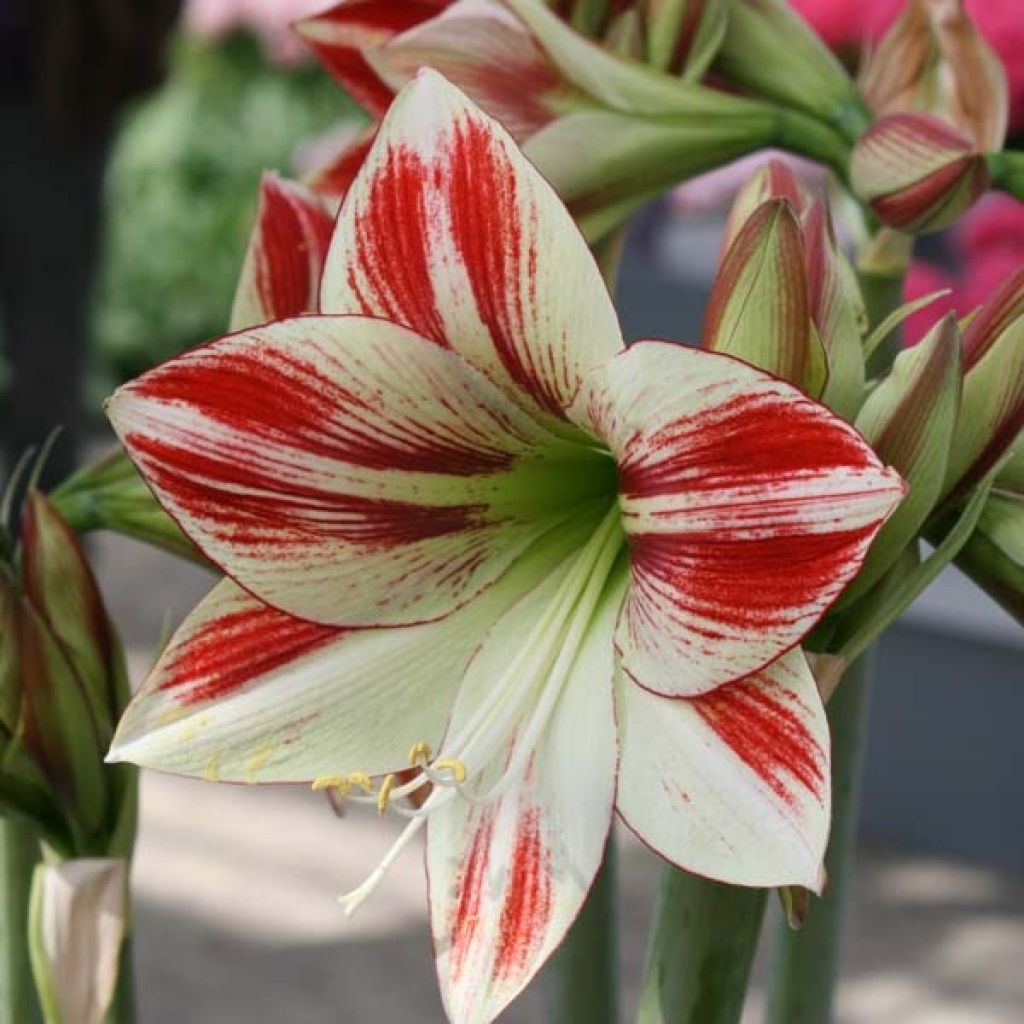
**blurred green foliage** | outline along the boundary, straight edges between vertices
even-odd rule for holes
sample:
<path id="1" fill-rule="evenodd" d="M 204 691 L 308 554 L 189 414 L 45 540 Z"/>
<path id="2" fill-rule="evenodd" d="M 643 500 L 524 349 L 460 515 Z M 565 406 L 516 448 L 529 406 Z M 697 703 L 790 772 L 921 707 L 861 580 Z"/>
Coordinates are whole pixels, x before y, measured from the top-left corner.
<path id="1" fill-rule="evenodd" d="M 260 172 L 269 168 L 292 174 L 291 160 L 297 143 L 356 116 L 356 108 L 322 70 L 313 65 L 284 69 L 268 65 L 257 42 L 244 34 L 212 44 L 183 38 L 176 48 L 170 77 L 163 89 L 130 112 L 117 142 L 108 177 L 108 219 L 103 271 L 95 308 L 94 334 L 99 366 L 94 388 L 105 394 L 113 383 L 132 377 L 161 360 L 224 331 L 256 200 Z"/>

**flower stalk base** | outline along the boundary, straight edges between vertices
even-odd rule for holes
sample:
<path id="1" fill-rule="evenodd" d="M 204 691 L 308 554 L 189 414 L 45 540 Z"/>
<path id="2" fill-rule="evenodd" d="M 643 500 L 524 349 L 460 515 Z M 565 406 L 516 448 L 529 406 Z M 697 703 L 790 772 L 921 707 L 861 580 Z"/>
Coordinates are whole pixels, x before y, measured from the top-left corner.
<path id="1" fill-rule="evenodd" d="M 854 849 L 866 739 L 868 700 L 875 659 L 873 649 L 854 662 L 845 674 L 827 708 L 832 733 L 833 753 L 832 765 L 833 807 L 832 829 L 826 858 L 827 888 L 821 900 L 812 898 L 803 928 L 795 932 L 783 923 L 770 992 L 766 1024 L 827 1024 L 832 1018 L 836 986 L 839 977 L 841 936 L 850 880 L 853 872 Z"/>

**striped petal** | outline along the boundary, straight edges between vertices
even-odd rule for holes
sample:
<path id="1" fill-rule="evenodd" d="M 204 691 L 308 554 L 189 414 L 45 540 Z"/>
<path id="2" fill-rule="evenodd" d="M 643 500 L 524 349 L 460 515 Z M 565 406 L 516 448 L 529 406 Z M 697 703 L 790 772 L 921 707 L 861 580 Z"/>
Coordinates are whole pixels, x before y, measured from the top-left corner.
<path id="1" fill-rule="evenodd" d="M 563 205 L 538 172 L 523 158 L 509 135 L 435 72 L 423 71 L 405 88 L 383 122 L 376 141 L 341 210 L 325 269 L 320 308 L 325 312 L 370 314 L 400 323 L 443 346 L 454 348 L 537 416 L 561 416 L 587 372 L 623 347 L 612 304 L 593 258 Z"/>
<path id="2" fill-rule="evenodd" d="M 302 317 L 230 336 L 181 356 L 120 389 L 109 403 L 109 414 L 125 446 L 162 503 L 210 559 L 262 600 L 296 616 L 331 625 L 394 625 L 435 618 L 448 613 L 498 577 L 529 544 L 556 523 L 576 514 L 574 507 L 595 488 L 605 491 L 608 477 L 595 481 L 591 459 L 573 459 L 574 447 L 553 438 L 461 357 L 394 325 L 361 317 Z"/>
<path id="3" fill-rule="evenodd" d="M 579 544 L 587 525 L 573 524 L 548 536 L 521 558 L 499 582 L 452 615 L 438 622 L 390 630 L 345 630 L 293 618 L 253 598 L 228 579 L 219 584 L 182 625 L 121 720 L 111 757 L 170 772 L 237 782 L 307 781 L 316 777 L 363 772 L 377 776 L 404 766 L 411 745 L 424 741 L 437 750 L 458 688 L 471 658 L 496 620 Z"/>
<path id="4" fill-rule="evenodd" d="M 599 868 L 612 816 L 618 755 L 613 704 L 613 627 L 623 587 L 611 585 L 603 598 L 543 735 L 523 771 L 496 800 L 482 804 L 456 798 L 432 814 L 428 822 L 427 859 L 431 906 L 431 922 L 441 991 L 452 1024 L 475 1024 L 493 1019 L 521 991 L 557 947 L 580 910 Z M 550 587 L 538 587 L 500 622 L 470 669 L 451 727 L 478 707 L 490 683 L 520 648 L 525 629 L 550 600 Z M 491 774 L 478 781 L 485 787 L 503 774 L 518 736 L 513 734 L 507 753 L 492 760 Z"/>
<path id="5" fill-rule="evenodd" d="M 768 887 L 795 883 L 818 891 L 830 817 L 829 736 L 824 709 L 802 652 L 793 651 L 756 675 L 693 699 L 669 699 L 647 692 L 622 676 L 616 693 L 622 750 L 617 807 L 626 824 L 652 849 L 682 869 L 732 884 Z"/>
<path id="6" fill-rule="evenodd" d="M 344 0 L 314 17 L 298 22 L 295 27 L 299 34 L 327 69 L 350 95 L 372 115 L 378 116 L 384 113 L 393 98 L 393 92 L 380 78 L 364 57 L 364 50 L 379 46 L 415 25 L 434 16 L 448 4 L 451 0 Z"/>
<path id="7" fill-rule="evenodd" d="M 459 0 L 437 17 L 418 25 L 365 56 L 384 81 L 397 91 L 423 67 L 433 67 L 505 126 L 516 139 L 524 140 L 556 117 L 558 99 L 570 89 L 521 20 L 498 0 Z"/>
<path id="8" fill-rule="evenodd" d="M 263 176 L 256 220 L 250 239 L 231 315 L 231 331 L 238 331 L 264 323 L 315 311 L 317 307 L 321 275 L 333 227 L 333 219 L 319 200 L 302 185 L 269 173 Z"/>
<path id="9" fill-rule="evenodd" d="M 692 696 L 758 670 L 801 641 L 858 570 L 871 541 L 904 492 L 899 475 L 884 468 L 854 429 L 790 385 L 733 359 L 668 343 L 641 342 L 594 374 L 571 412 L 606 440 L 617 460 L 623 524 L 630 541 L 632 583 L 617 634 L 625 669 L 641 685 L 668 696 Z"/>

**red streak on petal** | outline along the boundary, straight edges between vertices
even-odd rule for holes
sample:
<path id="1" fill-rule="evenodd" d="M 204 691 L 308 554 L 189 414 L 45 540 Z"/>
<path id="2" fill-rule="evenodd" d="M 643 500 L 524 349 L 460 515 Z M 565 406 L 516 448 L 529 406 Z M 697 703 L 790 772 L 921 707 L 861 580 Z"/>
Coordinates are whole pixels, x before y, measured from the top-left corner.
<path id="1" fill-rule="evenodd" d="M 373 144 L 376 134 L 376 127 L 347 147 L 330 162 L 315 172 L 306 184 L 315 192 L 338 202 L 344 199 L 363 164 Z"/>
<path id="2" fill-rule="evenodd" d="M 270 607 L 255 607 L 232 612 L 205 623 L 171 650 L 159 688 L 172 691 L 180 704 L 190 706 L 225 698 L 250 683 L 344 636 L 344 631 L 295 618 Z"/>
<path id="3" fill-rule="evenodd" d="M 186 512 L 210 525 L 216 536 L 235 545 L 266 549 L 275 546 L 281 559 L 289 558 L 289 545 L 304 546 L 327 539 L 359 545 L 366 551 L 382 550 L 484 526 L 485 507 L 474 505 L 436 507 L 346 495 L 298 482 L 276 472 L 279 466 L 254 462 L 251 453 L 228 450 L 215 454 L 170 444 L 145 435 L 135 434 L 126 437 L 126 444 L 143 463 L 147 478 Z"/>
<path id="4" fill-rule="evenodd" d="M 877 528 L 875 523 L 858 529 L 823 533 L 799 532 L 755 539 L 712 532 L 676 534 L 640 534 L 629 537 L 635 586 L 632 599 L 635 612 L 659 619 L 658 604 L 690 613 L 705 623 L 702 627 L 688 620 L 687 629 L 714 639 L 734 635 L 736 629 L 770 628 L 790 625 L 830 588 L 848 577 L 850 569 Z"/>
<path id="5" fill-rule="evenodd" d="M 304 453 L 370 469 L 432 472 L 467 477 L 507 469 L 513 458 L 507 452 L 457 437 L 438 435 L 430 425 L 415 426 L 405 421 L 385 433 L 380 407 L 371 407 L 372 398 L 345 387 L 345 368 L 339 365 L 333 374 L 322 373 L 313 364 L 279 348 L 264 347 L 221 354 L 213 346 L 166 364 L 132 384 L 136 396 L 171 403 L 185 403 L 195 406 L 204 415 L 244 435 L 252 445 L 262 441 L 293 446 Z"/>
<path id="6" fill-rule="evenodd" d="M 453 903 L 454 910 L 451 925 L 451 958 L 453 979 L 457 979 L 465 967 L 474 938 L 482 921 L 481 913 L 493 830 L 493 819 L 488 813 L 480 823 L 475 833 L 467 856 L 456 881 L 456 897 Z"/>
<path id="7" fill-rule="evenodd" d="M 551 916 L 552 903 L 550 855 L 544 843 L 538 810 L 530 810 L 520 818 L 511 867 L 511 873 L 499 927 L 498 946 L 493 971 L 495 979 L 507 978 L 525 971 L 542 940 Z"/>
<path id="8" fill-rule="evenodd" d="M 541 406 L 562 417 L 563 403 L 559 388 L 565 368 L 537 365 L 534 360 L 540 348 L 524 337 L 532 325 L 527 323 L 525 308 L 536 300 L 533 291 L 538 255 L 532 243 L 524 250 L 524 241 L 533 234 L 533 224 L 523 222 L 524 208 L 516 189 L 516 176 L 507 156 L 486 125 L 473 121 L 462 121 L 456 129 L 450 161 L 452 168 L 451 197 L 453 238 L 465 266 L 478 311 L 491 336 L 497 355 L 514 381 Z"/>
<path id="9" fill-rule="evenodd" d="M 452 0 L 345 0 L 329 10 L 300 24 L 298 31 L 325 67 L 350 95 L 371 114 L 379 117 L 386 111 L 394 96 L 393 92 L 378 76 L 361 52 L 365 47 L 383 45 L 387 40 L 438 14 Z M 315 38 L 320 33 L 326 38 Z"/>
<path id="10" fill-rule="evenodd" d="M 825 420 L 817 405 L 772 395 L 741 395 L 697 415 L 668 424 L 654 434 L 643 436 L 633 450 L 627 451 L 619 466 L 620 487 L 629 497 L 644 498 L 733 487 L 756 488 L 803 475 L 840 468 L 877 468 L 877 463 L 866 444 L 854 432 Z"/>
<path id="11" fill-rule="evenodd" d="M 794 781 L 820 801 L 825 787 L 824 752 L 793 705 L 798 705 L 798 699 L 791 693 L 780 688 L 769 690 L 752 683 L 740 682 L 724 686 L 694 700 L 694 706 L 707 724 L 778 797 L 791 806 L 796 806 L 799 802 L 791 787 Z"/>
<path id="12" fill-rule="evenodd" d="M 268 176 L 263 181 L 258 225 L 259 237 L 255 255 L 255 272 L 257 288 L 269 319 L 282 319 L 313 311 L 316 305 L 320 277 L 333 227 L 333 220 L 319 204 L 306 200 L 299 192 Z"/>
<path id="13" fill-rule="evenodd" d="M 357 262 L 349 271 L 349 284 L 366 314 L 379 316 L 409 328 L 442 346 L 448 347 L 443 322 L 436 305 L 429 263 L 431 247 L 430 232 L 437 215 L 429 203 L 431 184 L 441 172 L 438 167 L 430 167 L 418 153 L 408 147 L 394 146 L 388 151 L 384 164 L 368 184 L 368 193 L 356 221 Z"/>

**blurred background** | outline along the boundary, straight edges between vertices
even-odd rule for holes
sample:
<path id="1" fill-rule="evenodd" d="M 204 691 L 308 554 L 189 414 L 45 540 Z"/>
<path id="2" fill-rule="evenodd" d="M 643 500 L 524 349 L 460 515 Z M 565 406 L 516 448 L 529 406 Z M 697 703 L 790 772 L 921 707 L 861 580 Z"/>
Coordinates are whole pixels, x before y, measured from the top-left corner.
<path id="1" fill-rule="evenodd" d="M 0 323 L 5 455 L 41 441 L 54 423 L 68 428 L 50 467 L 53 478 L 112 443 L 98 409 L 116 383 L 224 330 L 263 169 L 299 176 L 360 130 L 360 113 L 292 39 L 286 23 L 322 5 L 315 0 L 209 0 L 123 2 L 125 33 L 104 52 L 67 19 L 75 4 L 44 4 L 68 16 L 49 25 L 45 53 L 27 4 L 0 3 Z M 1021 798 L 1024 636 L 1005 614 L 951 570 L 882 642 L 866 774 L 859 877 L 852 905 L 839 1019 L 845 1024 L 1017 1024 L 1024 1013 L 1024 802 Z M 136 866 L 140 1005 L 143 1024 L 228 1024 L 260 1018 L 279 1023 L 441 1021 L 432 975 L 420 856 L 410 851 L 355 922 L 343 919 L 334 897 L 363 878 L 390 841 L 392 823 L 356 813 L 340 822 L 315 794 L 291 789 L 251 790 L 150 776 L 144 783 L 141 840 Z M 735 170 L 693 183 L 635 219 L 618 297 L 628 337 L 667 336 L 697 342 L 729 198 L 743 174 Z M 123 631 L 136 680 L 144 675 L 154 650 L 213 581 L 205 573 L 123 539 L 99 538 L 92 547 L 112 615 Z M 907 286 L 910 298 L 948 285 L 950 305 L 965 313 L 1024 260 L 1024 216 L 1011 200 L 987 200 L 952 234 L 930 243 Z M 623 956 L 627 999 L 635 1000 L 658 864 L 623 834 Z M 898 4 L 858 5 L 801 2 L 832 44 L 851 59 L 864 35 L 882 29 Z M 1019 13 L 995 31 L 1018 95 L 1024 23 Z M 506 1017 L 511 1023 L 540 1019 L 540 993 L 529 993 Z M 975 4 L 982 26 L 1007 6 Z M 759 1019 L 756 990 L 749 1019 Z"/>

